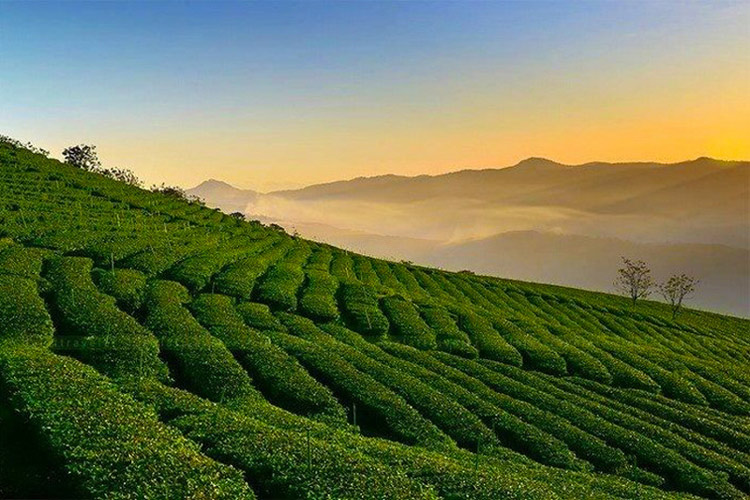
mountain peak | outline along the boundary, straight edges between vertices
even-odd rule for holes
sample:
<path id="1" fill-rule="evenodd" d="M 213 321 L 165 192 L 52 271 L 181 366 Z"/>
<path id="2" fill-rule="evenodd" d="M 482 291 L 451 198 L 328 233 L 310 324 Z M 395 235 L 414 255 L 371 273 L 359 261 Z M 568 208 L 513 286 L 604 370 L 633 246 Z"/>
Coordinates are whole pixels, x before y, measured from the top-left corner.
<path id="1" fill-rule="evenodd" d="M 546 158 L 540 157 L 530 157 L 520 161 L 515 167 L 529 168 L 533 168 L 556 167 L 563 166 L 562 164 Z"/>
<path id="2" fill-rule="evenodd" d="M 198 185 L 191 189 L 195 189 L 205 187 L 223 187 L 227 188 L 238 189 L 227 182 L 211 178 L 202 182 Z"/>

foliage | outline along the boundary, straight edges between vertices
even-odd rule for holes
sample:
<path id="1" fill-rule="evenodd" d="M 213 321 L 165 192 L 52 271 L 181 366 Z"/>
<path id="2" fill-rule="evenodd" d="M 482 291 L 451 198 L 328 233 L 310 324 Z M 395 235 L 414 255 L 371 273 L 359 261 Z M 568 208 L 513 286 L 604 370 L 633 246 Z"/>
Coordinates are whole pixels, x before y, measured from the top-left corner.
<path id="1" fill-rule="evenodd" d="M 176 430 L 163 425 L 149 408 L 120 393 L 108 380 L 80 362 L 36 348 L 23 347 L 9 348 L 0 348 L 0 379 L 11 405 L 29 421 L 34 430 L 42 436 L 49 447 L 47 453 L 62 458 L 75 496 L 126 499 L 165 497 L 174 498 L 199 498 L 252 499 L 254 495 L 237 470 L 206 457 L 195 444 L 184 437 Z"/>
<path id="2" fill-rule="evenodd" d="M 659 292 L 669 304 L 671 307 L 673 320 L 677 317 L 682 307 L 683 301 L 694 293 L 695 289 L 699 282 L 699 280 L 685 274 L 676 275 L 670 276 L 667 281 L 659 285 Z"/>
<path id="3" fill-rule="evenodd" d="M 650 274 L 650 270 L 642 260 L 635 261 L 622 257 L 623 267 L 618 270 L 618 276 L 614 283 L 616 289 L 630 298 L 634 306 L 637 300 L 648 297 L 652 292 L 654 284 Z"/>
<path id="4" fill-rule="evenodd" d="M 144 308 L 146 313 L 144 323 L 159 339 L 162 350 L 162 356 L 167 360 L 172 374 L 179 384 L 195 393 L 214 401 L 221 401 L 248 396 L 255 396 L 256 392 L 247 373 L 238 363 L 224 344 L 205 330 L 184 305 L 190 298 L 188 290 L 176 282 L 156 280 L 150 283 L 146 293 Z"/>

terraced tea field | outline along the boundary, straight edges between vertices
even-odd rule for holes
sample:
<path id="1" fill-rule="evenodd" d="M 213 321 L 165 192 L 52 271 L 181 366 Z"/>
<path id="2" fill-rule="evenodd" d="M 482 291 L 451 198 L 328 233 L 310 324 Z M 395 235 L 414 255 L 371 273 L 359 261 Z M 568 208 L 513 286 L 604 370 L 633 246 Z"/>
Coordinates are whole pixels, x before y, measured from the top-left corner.
<path id="1" fill-rule="evenodd" d="M 623 297 L 437 270 L 373 259 L 301 239 L 191 203 L 134 188 L 0 142 L 0 497 L 193 498 L 487 498 L 744 498 L 750 495 L 750 323 L 746 320 L 690 310 L 674 322 L 666 305 L 646 301 L 633 310 Z"/>

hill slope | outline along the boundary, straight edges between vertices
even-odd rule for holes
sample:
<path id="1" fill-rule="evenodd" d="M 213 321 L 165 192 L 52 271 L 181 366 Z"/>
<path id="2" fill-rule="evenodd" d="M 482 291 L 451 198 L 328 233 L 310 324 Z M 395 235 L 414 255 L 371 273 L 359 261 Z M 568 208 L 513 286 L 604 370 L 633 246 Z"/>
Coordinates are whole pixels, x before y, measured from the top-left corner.
<path id="1" fill-rule="evenodd" d="M 231 218 L 214 210 L 121 184 L 0 143 L 0 496 L 147 498 L 677 498 L 692 494 L 710 498 L 741 498 L 750 493 L 750 337 L 746 320 L 689 310 L 675 322 L 661 303 L 643 303 L 634 311 L 623 298 L 571 289 L 447 272 L 367 258 Z"/>

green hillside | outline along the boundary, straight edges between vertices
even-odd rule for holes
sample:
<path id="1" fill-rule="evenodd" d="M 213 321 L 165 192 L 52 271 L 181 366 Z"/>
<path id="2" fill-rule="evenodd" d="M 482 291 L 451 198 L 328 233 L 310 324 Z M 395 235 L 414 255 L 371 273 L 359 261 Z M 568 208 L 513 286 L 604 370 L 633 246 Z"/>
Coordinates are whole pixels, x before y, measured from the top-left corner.
<path id="1" fill-rule="evenodd" d="M 633 310 L 623 297 L 424 268 L 360 256 L 237 219 L 193 203 L 119 183 L 0 142 L 0 497 L 212 498 L 518 498 L 744 498 L 750 495 L 750 321 L 689 309 L 674 322 L 666 305 L 646 301 Z"/>

